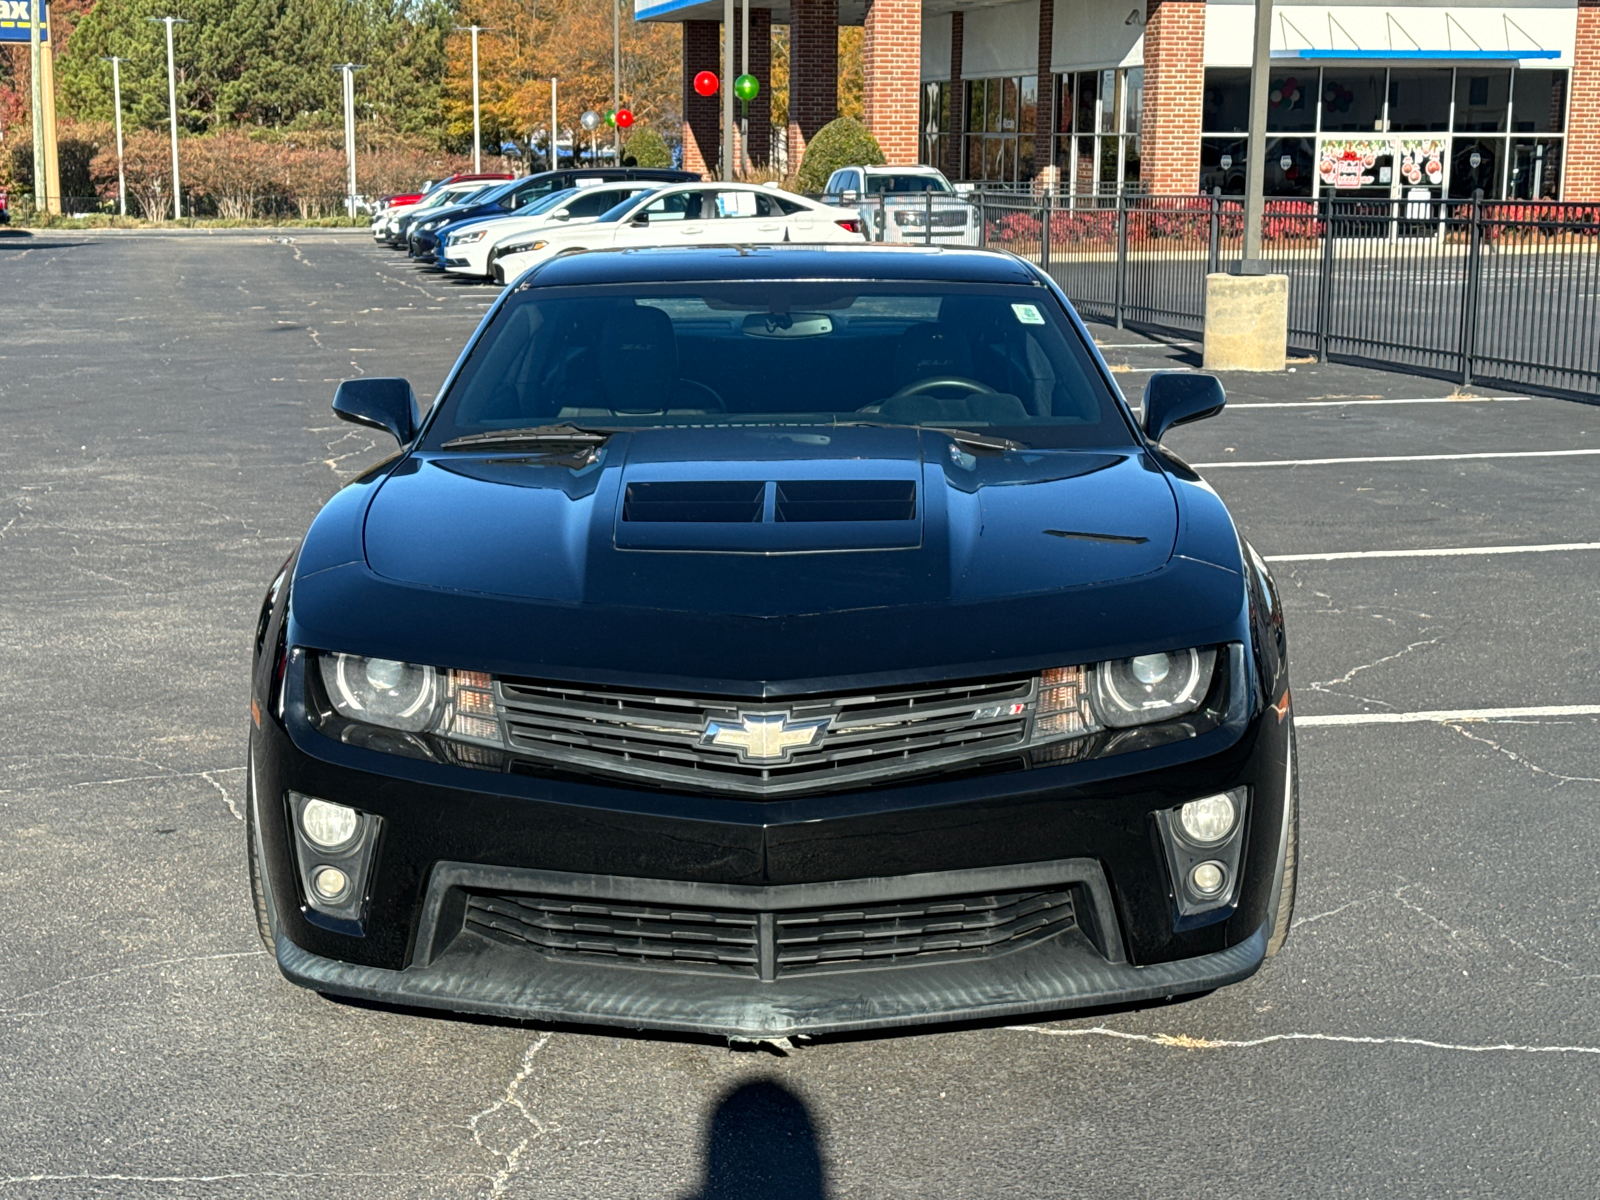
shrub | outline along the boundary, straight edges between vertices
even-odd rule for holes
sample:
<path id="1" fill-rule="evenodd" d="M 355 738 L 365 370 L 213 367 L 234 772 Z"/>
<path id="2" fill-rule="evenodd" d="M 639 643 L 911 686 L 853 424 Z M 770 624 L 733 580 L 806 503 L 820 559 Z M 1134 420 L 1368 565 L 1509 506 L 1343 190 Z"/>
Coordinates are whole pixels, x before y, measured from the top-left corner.
<path id="1" fill-rule="evenodd" d="M 860 165 L 883 165 L 886 160 L 876 140 L 861 122 L 849 117 L 841 117 L 822 127 L 806 146 L 797 179 L 798 190 L 804 193 L 817 193 L 822 191 L 833 172 L 844 167 Z"/>
<path id="2" fill-rule="evenodd" d="M 628 139 L 623 148 L 623 157 L 635 159 L 634 165 L 646 168 L 673 168 L 673 157 L 670 149 L 660 134 L 648 129 L 642 129 L 633 133 Z"/>

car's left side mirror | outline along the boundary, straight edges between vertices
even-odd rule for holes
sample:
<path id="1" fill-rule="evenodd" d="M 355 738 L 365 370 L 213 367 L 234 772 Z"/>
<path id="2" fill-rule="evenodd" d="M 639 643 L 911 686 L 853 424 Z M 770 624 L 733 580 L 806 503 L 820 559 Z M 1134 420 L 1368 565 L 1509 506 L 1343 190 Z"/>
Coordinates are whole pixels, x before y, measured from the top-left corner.
<path id="1" fill-rule="evenodd" d="M 403 447 L 411 442 L 420 428 L 421 416 L 414 393 L 408 381 L 402 378 L 362 378 L 342 381 L 333 400 L 333 410 L 341 419 L 364 426 L 389 431 Z"/>
<path id="2" fill-rule="evenodd" d="M 1213 376 L 1183 372 L 1167 372 L 1154 375 L 1147 384 L 1144 394 L 1144 425 L 1146 436 L 1152 441 L 1159 442 L 1166 431 L 1175 426 L 1210 417 L 1221 411 L 1225 404 L 1225 394 L 1220 381 Z"/>

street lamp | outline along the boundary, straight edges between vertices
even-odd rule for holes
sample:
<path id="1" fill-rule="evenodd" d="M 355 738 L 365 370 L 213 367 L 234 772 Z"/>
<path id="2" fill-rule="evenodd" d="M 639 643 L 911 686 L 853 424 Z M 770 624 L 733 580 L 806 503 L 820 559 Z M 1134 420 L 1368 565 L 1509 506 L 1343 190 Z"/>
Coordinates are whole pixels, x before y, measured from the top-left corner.
<path id="1" fill-rule="evenodd" d="M 490 27 L 474 24 L 467 26 L 455 26 L 454 31 L 470 31 L 472 46 L 472 76 L 474 151 L 474 173 L 481 173 L 481 134 L 478 39 L 480 32 L 490 31 Z"/>
<path id="2" fill-rule="evenodd" d="M 1264 212 L 1265 137 L 1270 87 L 1272 0 L 1255 0 L 1255 30 L 1250 97 L 1250 110 L 1246 159 L 1246 187 L 1241 274 L 1265 274 L 1265 266 L 1261 261 L 1261 243 Z"/>
<path id="3" fill-rule="evenodd" d="M 44 0 L 35 0 L 29 7 L 32 138 L 34 169 L 35 212 L 48 212 L 48 186 L 46 182 L 47 169 L 46 164 L 43 78 L 42 15 Z"/>
<path id="4" fill-rule="evenodd" d="M 126 206 L 126 192 L 123 152 L 122 113 L 120 95 L 120 63 L 125 60 L 115 55 L 101 57 L 112 64 L 115 114 L 115 128 L 118 165 L 119 191 L 119 214 L 124 217 L 127 213 Z"/>
<path id="5" fill-rule="evenodd" d="M 177 24 L 189 24 L 187 20 L 172 16 L 146 18 L 151 22 L 164 24 L 166 28 L 166 44 L 169 86 L 169 118 L 172 158 L 174 220 L 181 219 L 182 197 L 179 170 L 173 39 L 173 27 Z"/>
<path id="6" fill-rule="evenodd" d="M 357 191 L 355 159 L 355 133 L 353 76 L 356 71 L 365 69 L 364 65 L 347 62 L 333 68 L 341 73 L 344 108 L 345 134 L 345 147 L 347 162 L 347 215 L 353 220 L 355 216 Z"/>
<path id="7" fill-rule="evenodd" d="M 620 0 L 613 0 L 614 33 L 613 46 L 613 102 L 611 110 L 614 115 L 620 108 Z M 614 152 L 615 164 L 620 166 L 622 161 L 621 148 L 621 128 L 613 124 Z"/>

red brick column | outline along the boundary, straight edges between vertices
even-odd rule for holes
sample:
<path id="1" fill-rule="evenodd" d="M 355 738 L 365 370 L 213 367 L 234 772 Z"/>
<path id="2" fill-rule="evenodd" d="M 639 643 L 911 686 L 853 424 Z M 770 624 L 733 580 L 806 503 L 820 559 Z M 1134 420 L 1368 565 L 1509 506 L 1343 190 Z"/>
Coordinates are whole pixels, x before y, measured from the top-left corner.
<path id="1" fill-rule="evenodd" d="M 1199 191 L 1199 159 L 1204 68 L 1205 0 L 1148 0 L 1143 52 L 1144 84 L 1141 118 L 1141 179 L 1151 194 L 1189 194 Z"/>
<path id="2" fill-rule="evenodd" d="M 951 180 L 960 179 L 963 165 L 966 109 L 963 82 L 964 13 L 959 11 L 952 14 L 949 96 L 950 110 L 950 125 L 943 163 L 944 174 Z"/>
<path id="3" fill-rule="evenodd" d="M 863 100 L 865 124 L 877 141 L 889 165 L 911 165 L 918 161 L 922 10 L 920 0 L 867 0 L 864 23 L 863 56 L 864 83 Z"/>
<path id="4" fill-rule="evenodd" d="M 721 75 L 720 55 L 720 21 L 686 21 L 682 27 L 683 86 L 683 170 L 699 173 L 707 179 L 716 179 L 720 161 L 721 94 L 703 98 L 693 89 L 694 76 L 705 69 Z"/>
<path id="5" fill-rule="evenodd" d="M 740 72 L 753 75 L 760 83 L 760 91 L 756 99 L 748 104 L 748 137 L 746 153 L 752 165 L 765 166 L 771 158 L 771 9 L 752 7 L 750 11 L 750 62 L 740 64 Z M 738 16 L 739 30 L 736 34 L 736 57 L 742 53 L 742 10 Z M 745 105 L 735 99 L 736 119 L 743 118 Z"/>
<path id="6" fill-rule="evenodd" d="M 837 117 L 837 83 L 838 11 L 837 0 L 791 0 L 788 154 L 788 170 L 792 174 L 798 171 L 802 163 L 805 146 L 821 127 Z"/>
<path id="7" fill-rule="evenodd" d="M 1053 20 L 1054 0 L 1039 0 L 1038 38 L 1036 71 L 1037 75 L 1037 104 L 1035 117 L 1034 148 L 1035 180 L 1041 187 L 1054 188 L 1058 181 L 1058 173 L 1052 163 L 1054 75 L 1052 71 L 1053 49 Z"/>
<path id="8" fill-rule="evenodd" d="M 1565 149 L 1562 196 L 1565 201 L 1600 202 L 1600 0 L 1578 0 L 1576 44 L 1571 82 L 1568 134 Z"/>

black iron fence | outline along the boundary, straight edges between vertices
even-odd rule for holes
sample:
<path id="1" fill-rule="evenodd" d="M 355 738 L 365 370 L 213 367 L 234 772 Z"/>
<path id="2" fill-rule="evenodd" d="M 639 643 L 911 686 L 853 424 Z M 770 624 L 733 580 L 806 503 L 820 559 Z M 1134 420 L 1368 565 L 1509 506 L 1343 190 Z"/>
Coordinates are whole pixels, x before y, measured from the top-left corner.
<path id="1" fill-rule="evenodd" d="M 1600 395 L 1600 204 L 1334 198 L 1268 201 L 1263 226 L 1263 256 L 1289 280 L 1289 342 L 1292 353 L 1410 369 L 1452 379 L 1590 397 Z M 985 245 L 1008 250 L 1045 267 L 1087 318 L 1154 331 L 1188 333 L 1204 330 L 1206 274 L 1229 269 L 1242 255 L 1243 203 L 1219 196 L 1036 196 L 978 191 L 960 196 L 890 198 L 927 213 L 898 227 L 879 196 L 861 205 L 871 235 L 901 240 Z M 958 227 L 948 211 L 968 207 L 971 216 Z"/>

